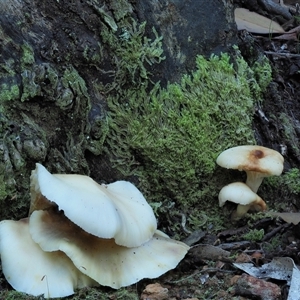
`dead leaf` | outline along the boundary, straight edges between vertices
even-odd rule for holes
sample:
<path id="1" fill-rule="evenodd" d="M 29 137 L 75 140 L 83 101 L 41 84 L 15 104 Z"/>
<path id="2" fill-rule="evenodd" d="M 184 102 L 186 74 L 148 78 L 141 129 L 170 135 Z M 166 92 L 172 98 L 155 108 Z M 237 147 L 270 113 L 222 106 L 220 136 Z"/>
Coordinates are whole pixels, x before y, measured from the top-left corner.
<path id="1" fill-rule="evenodd" d="M 300 213 L 291 213 L 285 212 L 287 213 L 270 212 L 272 215 L 277 216 L 281 218 L 287 223 L 291 223 L 295 225 L 297 225 L 300 221 Z"/>
<path id="2" fill-rule="evenodd" d="M 299 40 L 300 26 L 298 26 L 294 28 L 279 36 L 275 37 L 274 38 L 274 39 L 291 40 Z"/>
<path id="3" fill-rule="evenodd" d="M 285 33 L 285 30 L 276 22 L 270 19 L 244 8 L 236 8 L 234 12 L 235 14 L 235 21 L 239 30 L 246 30 L 253 33 L 267 34 L 276 33 Z"/>
<path id="4" fill-rule="evenodd" d="M 233 263 L 234 266 L 257 278 L 270 278 L 280 280 L 285 280 L 289 284 L 290 284 L 292 276 L 293 269 L 295 266 L 294 262 L 291 258 L 287 257 L 278 257 L 273 259 L 270 263 L 265 264 L 260 267 L 256 267 L 251 263 Z"/>
<path id="5" fill-rule="evenodd" d="M 292 274 L 292 277 L 289 291 L 288 298 L 287 300 L 290 300 L 299 299 L 300 289 L 299 280 L 300 282 L 300 273 L 299 269 L 295 266 L 294 266 Z"/>
<path id="6" fill-rule="evenodd" d="M 257 278 L 270 278 L 280 280 L 285 280 L 290 287 L 288 296 L 288 300 L 292 300 L 299 299 L 300 289 L 299 281 L 300 279 L 300 270 L 295 264 L 292 258 L 288 257 L 276 257 L 271 262 L 264 265 L 260 267 L 256 267 L 250 263 L 233 263 L 234 266 Z"/>

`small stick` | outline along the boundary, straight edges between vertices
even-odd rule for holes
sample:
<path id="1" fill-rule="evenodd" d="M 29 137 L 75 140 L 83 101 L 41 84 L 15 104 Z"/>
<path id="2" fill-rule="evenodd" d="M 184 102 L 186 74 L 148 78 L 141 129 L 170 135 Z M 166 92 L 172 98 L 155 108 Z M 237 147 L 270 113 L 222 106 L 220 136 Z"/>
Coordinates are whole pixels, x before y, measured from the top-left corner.
<path id="1" fill-rule="evenodd" d="M 265 55 L 266 54 L 277 56 L 293 57 L 300 58 L 300 54 L 283 53 L 279 53 L 270 51 L 264 51 Z"/>

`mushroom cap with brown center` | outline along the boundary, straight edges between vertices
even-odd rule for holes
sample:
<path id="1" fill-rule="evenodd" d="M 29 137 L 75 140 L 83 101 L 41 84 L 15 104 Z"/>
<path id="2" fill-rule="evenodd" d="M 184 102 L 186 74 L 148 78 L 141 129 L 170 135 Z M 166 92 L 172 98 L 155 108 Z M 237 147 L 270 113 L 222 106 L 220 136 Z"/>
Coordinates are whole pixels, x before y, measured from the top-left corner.
<path id="1" fill-rule="evenodd" d="M 283 165 L 284 159 L 280 153 L 274 150 L 260 146 L 246 145 L 244 146 L 239 146 L 228 149 L 221 153 L 218 157 L 216 163 L 222 167 L 229 169 L 237 169 L 240 171 L 245 171 L 247 174 L 247 179 L 246 184 L 256 193 L 264 177 L 275 175 L 280 175 L 283 170 Z"/>
<path id="2" fill-rule="evenodd" d="M 280 175 L 283 170 L 283 165 L 284 159 L 282 155 L 278 152 L 272 149 L 261 146 L 251 145 L 244 145 L 230 148 L 222 152 L 218 157 L 216 163 L 222 167 L 229 169 L 236 169 L 240 170 L 258 172 L 264 174 L 265 176 L 276 175 Z"/>

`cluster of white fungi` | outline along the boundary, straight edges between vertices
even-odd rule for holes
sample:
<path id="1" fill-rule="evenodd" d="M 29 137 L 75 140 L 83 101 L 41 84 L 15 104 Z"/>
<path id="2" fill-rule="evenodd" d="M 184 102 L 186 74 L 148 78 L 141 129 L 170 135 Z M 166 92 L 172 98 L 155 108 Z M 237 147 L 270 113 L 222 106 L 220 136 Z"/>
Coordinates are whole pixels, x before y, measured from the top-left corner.
<path id="1" fill-rule="evenodd" d="M 157 229 L 157 223 L 153 211 L 139 190 L 132 184 L 126 181 L 119 181 L 105 185 L 100 185 L 89 177 L 81 175 L 51 174 L 42 165 L 37 164 L 31 176 L 31 203 L 29 217 L 18 221 L 6 220 L 0 222 L 0 251 L 3 273 L 12 287 L 18 291 L 30 294 L 35 296 L 42 295 L 46 298 L 63 297 L 73 294 L 75 289 L 84 287 L 101 285 L 111 287 L 116 289 L 133 284 L 144 278 L 156 278 L 171 269 L 175 268 L 190 248 L 184 243 L 173 240 Z"/>
<path id="2" fill-rule="evenodd" d="M 221 208 L 227 200 L 238 204 L 236 212 L 235 210 L 231 217 L 234 222 L 242 218 L 249 210 L 262 211 L 266 210 L 267 206 L 263 199 L 256 194 L 258 189 L 261 184 L 264 177 L 275 175 L 279 176 L 283 170 L 284 157 L 279 152 L 265 147 L 252 145 L 245 145 L 231 148 L 226 150 L 219 155 L 217 159 L 217 164 L 228 169 L 237 169 L 240 171 L 245 171 L 247 175 L 246 183 L 240 182 L 236 182 L 229 184 L 222 188 L 219 194 L 219 204 Z"/>

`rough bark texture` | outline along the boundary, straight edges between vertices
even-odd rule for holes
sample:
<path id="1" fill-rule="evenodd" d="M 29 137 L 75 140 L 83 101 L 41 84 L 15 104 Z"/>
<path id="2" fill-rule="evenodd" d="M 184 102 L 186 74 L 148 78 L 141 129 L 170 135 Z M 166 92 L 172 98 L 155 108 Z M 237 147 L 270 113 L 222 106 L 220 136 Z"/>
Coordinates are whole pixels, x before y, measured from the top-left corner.
<path id="1" fill-rule="evenodd" d="M 52 172 L 81 173 L 90 174 L 98 181 L 112 181 L 123 177 L 112 169 L 102 151 L 101 147 L 95 148 L 94 144 L 104 138 L 104 122 L 107 108 L 106 99 L 109 90 L 137 84 L 145 84 L 161 80 L 162 85 L 178 80 L 184 72 L 194 68 L 196 55 L 201 53 L 209 56 L 213 51 L 218 53 L 233 43 L 236 30 L 233 23 L 231 6 L 221 1 L 176 1 L 138 1 L 133 3 L 128 1 L 14 1 L 1 1 L 0 31 L 1 35 L 1 74 L 0 79 L 1 147 L 2 207 L 1 214 L 7 218 L 25 216 L 28 204 L 28 187 L 30 172 L 36 162 L 44 163 Z M 116 44 L 124 42 L 135 34 L 156 42 L 151 53 L 144 60 L 143 53 L 137 53 L 125 59 Z M 164 55 L 159 50 L 160 46 L 159 36 L 163 36 Z M 145 29 L 139 26 L 147 21 Z"/>

